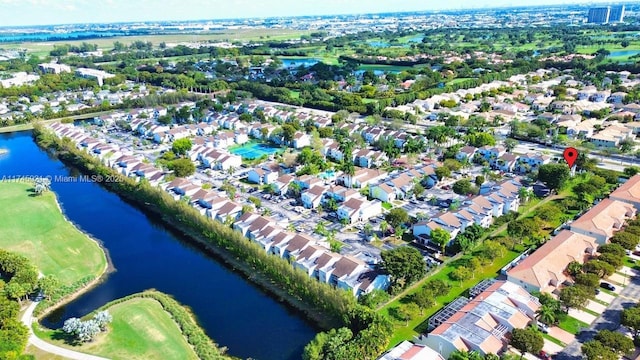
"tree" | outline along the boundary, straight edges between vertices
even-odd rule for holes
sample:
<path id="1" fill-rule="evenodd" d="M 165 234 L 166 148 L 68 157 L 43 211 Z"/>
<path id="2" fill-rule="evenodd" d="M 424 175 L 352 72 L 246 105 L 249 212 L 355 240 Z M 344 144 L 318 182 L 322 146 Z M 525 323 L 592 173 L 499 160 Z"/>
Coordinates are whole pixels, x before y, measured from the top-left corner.
<path id="1" fill-rule="evenodd" d="M 111 323 L 113 319 L 108 310 L 97 312 L 93 318 L 93 319 L 102 331 L 105 331 L 106 329 L 107 324 Z"/>
<path id="2" fill-rule="evenodd" d="M 620 257 L 615 254 L 611 253 L 604 253 L 600 255 L 599 255 L 597 259 L 604 262 L 609 264 L 610 265 L 615 269 L 619 269 L 622 267 L 623 263 L 623 258 L 625 257 Z"/>
<path id="3" fill-rule="evenodd" d="M 515 147 L 516 147 L 518 143 L 516 140 L 509 138 L 505 140 L 504 145 L 506 149 L 508 152 L 512 152 Z"/>
<path id="4" fill-rule="evenodd" d="M 442 167 L 437 167 L 435 170 L 436 177 L 437 177 L 439 181 L 445 178 L 447 178 L 451 176 L 451 170 L 448 168 L 444 166 L 440 166 Z"/>
<path id="5" fill-rule="evenodd" d="M 535 312 L 538 316 L 538 321 L 542 322 L 542 323 L 550 325 L 555 323 L 556 321 L 556 310 L 554 307 L 547 305 L 543 305 Z"/>
<path id="6" fill-rule="evenodd" d="M 632 339 L 629 338 L 620 332 L 607 330 L 600 330 L 593 339 L 600 342 L 605 348 L 609 349 L 614 352 L 621 356 L 627 354 L 631 354 L 635 348 L 635 346 Z"/>
<path id="7" fill-rule="evenodd" d="M 635 235 L 629 232 L 627 227 L 627 231 L 619 232 L 615 233 L 611 240 L 611 244 L 617 244 L 621 246 L 627 250 L 633 250 L 638 244 L 640 240 L 640 236 Z"/>
<path id="8" fill-rule="evenodd" d="M 568 264 L 567 269 L 567 271 L 570 275 L 575 276 L 582 272 L 583 266 L 584 265 L 577 261 L 572 261 Z"/>
<path id="9" fill-rule="evenodd" d="M 412 299 L 415 304 L 417 304 L 420 309 L 422 315 L 424 314 L 424 310 L 429 308 L 435 304 L 435 297 L 432 291 L 424 287 L 414 294 Z"/>
<path id="10" fill-rule="evenodd" d="M 432 230 L 430 235 L 431 239 L 431 241 L 440 246 L 441 248 L 442 254 L 445 254 L 446 247 L 450 241 L 451 234 L 445 230 L 441 228 L 437 228 Z"/>
<path id="11" fill-rule="evenodd" d="M 535 355 L 539 353 L 544 345 L 544 340 L 541 333 L 532 328 L 518 329 L 520 328 L 514 328 L 511 339 L 510 344 L 515 348 L 521 352 L 521 359 L 525 353 L 529 353 Z"/>
<path id="12" fill-rule="evenodd" d="M 572 286 L 566 287 L 560 291 L 559 299 L 562 304 L 567 310 L 571 308 L 579 308 L 585 306 L 587 304 L 592 292 L 591 293 L 584 287 L 580 285 L 576 285 Z"/>
<path id="13" fill-rule="evenodd" d="M 406 305 L 400 305 L 400 306 L 396 308 L 396 314 L 395 314 L 398 319 L 402 321 L 405 321 L 405 326 L 407 326 L 412 314 L 411 309 L 408 304 Z"/>
<path id="14" fill-rule="evenodd" d="M 389 211 L 385 217 L 386 221 L 394 228 L 401 225 L 406 224 L 409 220 L 409 216 L 406 210 L 402 208 L 394 208 Z"/>
<path id="15" fill-rule="evenodd" d="M 540 166 L 538 170 L 538 180 L 542 182 L 551 189 L 557 190 L 560 189 L 569 178 L 570 174 L 569 168 L 565 165 L 561 164 L 552 163 L 550 164 L 545 164 Z"/>
<path id="16" fill-rule="evenodd" d="M 462 266 L 459 266 L 449 274 L 451 278 L 452 279 L 460 282 L 460 286 L 462 286 L 462 282 L 471 278 L 472 274 L 472 271 L 466 267 Z"/>
<path id="17" fill-rule="evenodd" d="M 60 283 L 55 276 L 49 275 L 38 279 L 37 288 L 50 300 L 53 293 L 60 287 Z"/>
<path id="18" fill-rule="evenodd" d="M 362 295 L 358 299 L 359 303 L 372 309 L 375 309 L 378 305 L 387 302 L 391 296 L 385 291 L 380 289 L 375 289 L 370 292 Z"/>
<path id="19" fill-rule="evenodd" d="M 418 182 L 414 185 L 413 192 L 416 197 L 416 198 L 420 198 L 425 191 L 425 188 L 419 183 L 421 182 Z"/>
<path id="20" fill-rule="evenodd" d="M 168 168 L 173 171 L 174 175 L 177 177 L 186 177 L 190 176 L 194 174 L 196 170 L 195 166 L 192 161 L 186 158 L 180 158 L 182 159 L 177 159 L 169 163 Z"/>
<path id="21" fill-rule="evenodd" d="M 381 251 L 381 255 L 382 261 L 381 268 L 388 273 L 391 277 L 392 284 L 398 284 L 400 281 L 407 285 L 416 281 L 423 277 L 426 273 L 426 265 L 420 252 L 414 248 L 406 246 L 402 246 L 394 249 Z"/>
<path id="22" fill-rule="evenodd" d="M 188 138 L 182 138 L 174 141 L 172 145 L 172 151 L 174 154 L 182 156 L 187 154 L 191 149 L 192 147 L 192 143 L 190 139 Z"/>
<path id="23" fill-rule="evenodd" d="M 12 299 L 18 300 L 19 303 L 21 303 L 22 298 L 26 296 L 28 293 L 26 287 L 21 284 L 14 281 L 10 281 L 6 286 L 5 284 L 4 290 L 7 296 Z"/>
<path id="24" fill-rule="evenodd" d="M 476 194 L 478 190 L 477 189 L 468 179 L 463 179 L 456 181 L 453 185 L 452 189 L 456 194 L 463 195 Z"/>
<path id="25" fill-rule="evenodd" d="M 603 277 L 612 275 L 615 271 L 615 268 L 613 266 L 606 262 L 595 259 L 587 261 L 584 265 L 582 269 L 586 272 L 595 274 L 602 278 Z"/>
<path id="26" fill-rule="evenodd" d="M 621 324 L 627 327 L 633 331 L 636 338 L 640 337 L 640 304 L 636 304 L 636 306 L 623 310 L 621 317 Z"/>
<path id="27" fill-rule="evenodd" d="M 386 220 L 382 220 L 381 222 L 380 220 L 380 233 L 381 231 L 383 238 L 389 229 L 389 224 Z"/>
<path id="28" fill-rule="evenodd" d="M 602 343 L 596 340 L 585 342 L 581 347 L 582 352 L 585 358 L 589 360 L 618 360 L 619 356 L 615 352 L 611 350 L 606 348 Z"/>
<path id="29" fill-rule="evenodd" d="M 576 284 L 582 285 L 588 288 L 594 289 L 597 288 L 600 282 L 600 278 L 598 275 L 590 273 L 579 273 L 581 274 L 577 274 L 575 278 Z"/>

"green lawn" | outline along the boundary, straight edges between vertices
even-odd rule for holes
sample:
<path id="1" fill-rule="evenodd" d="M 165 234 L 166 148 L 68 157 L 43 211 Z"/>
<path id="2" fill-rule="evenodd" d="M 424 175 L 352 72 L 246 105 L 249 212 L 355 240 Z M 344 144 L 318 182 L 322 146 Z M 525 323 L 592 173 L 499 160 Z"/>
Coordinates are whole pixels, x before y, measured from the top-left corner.
<path id="1" fill-rule="evenodd" d="M 77 346 L 72 346 L 65 343 L 63 339 L 66 335 L 57 330 L 44 330 L 35 326 L 38 337 L 42 338 L 57 345 L 78 351 L 115 359 L 131 360 L 136 359 L 197 359 L 196 354 L 187 342 L 180 329 L 170 316 L 156 300 L 148 298 L 134 298 L 112 306 L 108 309 L 113 318 L 113 321 L 106 332 L 98 335 L 94 341 Z"/>
<path id="2" fill-rule="evenodd" d="M 31 192 L 32 184 L 24 182 L 6 182 L 0 182 L 0 218 L 3 219 L 0 228 L 0 247 L 4 249 L 22 254 L 31 259 L 44 275 L 54 275 L 64 284 L 70 285 L 90 275 L 100 276 L 106 268 L 106 256 L 98 244 L 90 239 L 65 219 L 60 211 L 53 192 L 47 192 L 37 197 Z"/>
<path id="3" fill-rule="evenodd" d="M 570 333 L 575 335 L 576 334 L 583 328 L 587 328 L 590 326 L 589 325 L 583 322 L 572 317 L 567 315 L 564 319 L 559 322 L 558 327 Z"/>
<path id="4" fill-rule="evenodd" d="M 445 305 L 449 303 L 468 289 L 484 279 L 495 277 L 500 269 L 519 255 L 521 253 L 514 251 L 506 251 L 503 257 L 494 261 L 494 263 L 485 267 L 480 271 L 476 271 L 474 278 L 466 280 L 461 283 L 450 280 L 449 275 L 452 271 L 471 257 L 470 255 L 464 256 L 450 263 L 434 274 L 425 278 L 426 280 L 441 279 L 450 283 L 452 288 L 448 295 L 436 299 L 437 303 L 422 314 L 414 314 L 409 322 L 407 327 L 405 322 L 399 321 L 394 321 L 395 329 L 394 335 L 390 341 L 390 346 L 394 346 L 404 340 L 411 340 L 420 333 L 427 331 L 427 321 L 429 317 L 438 311 Z M 419 290 L 422 286 L 419 286 L 410 291 L 404 296 L 393 301 L 384 306 L 380 311 L 391 319 L 396 320 L 393 316 L 394 309 L 405 303 L 410 296 Z"/>

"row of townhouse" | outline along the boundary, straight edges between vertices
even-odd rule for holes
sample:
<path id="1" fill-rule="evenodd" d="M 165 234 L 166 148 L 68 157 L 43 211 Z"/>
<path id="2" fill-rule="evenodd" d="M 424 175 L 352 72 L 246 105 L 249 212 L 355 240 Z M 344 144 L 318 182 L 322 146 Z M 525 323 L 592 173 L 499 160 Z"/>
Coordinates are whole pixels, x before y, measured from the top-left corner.
<path id="1" fill-rule="evenodd" d="M 424 182 L 428 189 L 438 182 L 435 172 L 436 164 L 430 164 L 428 165 L 419 165 L 407 170 L 391 176 L 375 184 L 369 185 L 370 197 L 385 202 L 391 202 L 397 199 L 404 199 L 409 197 L 417 181 Z"/>
<path id="2" fill-rule="evenodd" d="M 537 153 L 528 153 L 523 155 L 519 155 L 508 153 L 504 147 L 500 146 L 491 147 L 487 146 L 480 148 L 476 148 L 472 146 L 464 146 L 456 155 L 456 159 L 461 162 L 470 161 L 478 163 L 486 161 L 492 169 L 499 170 L 503 172 L 511 172 L 526 173 L 537 170 L 539 166 L 550 163 L 551 157 L 546 155 L 542 155 Z"/>
<path id="3" fill-rule="evenodd" d="M 338 288 L 350 291 L 353 295 L 358 296 L 376 289 L 386 289 L 389 282 L 388 276 L 380 274 L 370 265 L 354 256 L 344 256 L 330 251 L 327 244 L 304 234 L 287 232 L 274 220 L 268 217 L 255 214 L 249 212 L 241 215 L 235 222 L 233 226 L 235 230 L 240 232 L 244 236 L 260 245 L 266 252 L 290 261 L 294 266 L 320 282 L 328 283 Z"/>
<path id="4" fill-rule="evenodd" d="M 506 272 L 508 280 L 532 291 L 551 293 L 557 293 L 564 284 L 570 280 L 566 270 L 569 263 L 575 261 L 583 263 L 590 259 L 597 251 L 598 246 L 606 244 L 615 233 L 623 228 L 626 221 L 635 218 L 640 208 L 640 175 L 636 175 L 623 184 L 610 194 L 609 198 L 603 200 L 593 207 L 579 218 L 570 224 L 569 229 L 561 231 L 532 254 L 520 261 Z"/>
<path id="5" fill-rule="evenodd" d="M 220 150 L 212 146 L 206 146 L 212 143 L 206 143 L 204 144 L 197 144 L 190 150 L 189 155 L 191 161 L 198 161 L 202 167 L 217 170 L 227 171 L 230 169 L 237 169 L 241 167 L 242 163 L 242 158 L 239 156 L 231 154 L 224 150 Z"/>
<path id="6" fill-rule="evenodd" d="M 84 150 L 101 161 L 105 165 L 114 169 L 123 175 L 134 178 L 138 180 L 144 179 L 149 182 L 152 186 L 157 186 L 163 181 L 165 173 L 162 170 L 146 162 L 144 158 L 139 156 L 135 156 L 129 151 L 122 150 L 118 145 L 107 143 L 103 140 L 96 139 L 87 134 L 84 129 L 76 127 L 70 124 L 53 123 L 49 127 L 59 138 L 68 138 L 75 143 L 78 148 Z"/>
<path id="7" fill-rule="evenodd" d="M 520 204 L 519 190 L 523 185 L 517 180 L 511 179 L 502 182 L 491 187 L 486 190 L 486 194 L 476 196 L 468 200 L 463 202 L 459 210 L 452 212 L 445 212 L 429 220 L 421 221 L 413 225 L 413 235 L 421 242 L 425 243 L 429 241 L 429 236 L 432 230 L 439 228 L 444 230 L 451 234 L 451 243 L 459 233 L 464 232 L 466 228 L 474 224 L 487 228 L 493 223 L 493 219 L 513 211 L 518 211 Z"/>

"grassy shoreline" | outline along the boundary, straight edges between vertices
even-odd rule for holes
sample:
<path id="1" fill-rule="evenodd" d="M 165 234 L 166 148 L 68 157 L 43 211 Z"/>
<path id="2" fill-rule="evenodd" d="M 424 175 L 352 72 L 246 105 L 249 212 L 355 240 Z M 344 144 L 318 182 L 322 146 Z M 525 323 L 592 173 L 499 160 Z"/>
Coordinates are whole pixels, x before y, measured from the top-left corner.
<path id="1" fill-rule="evenodd" d="M 0 247 L 29 257 L 43 274 L 55 276 L 62 284 L 69 285 L 81 280 L 89 275 L 99 278 L 108 269 L 109 263 L 106 253 L 99 242 L 77 228 L 65 215 L 54 193 L 48 191 L 39 196 L 31 191 L 33 185 L 27 181 L 5 181 L 0 183 L 0 217 L 6 220 L 5 225 L 0 228 Z"/>
<path id="2" fill-rule="evenodd" d="M 86 320 L 99 311 L 108 310 L 113 318 L 108 331 L 97 336 L 93 342 L 76 345 L 69 344 L 67 335 L 60 330 L 50 330 L 34 324 L 33 328 L 38 337 L 58 346 L 90 354 L 116 359 L 160 359 L 169 358 L 192 359 L 232 359 L 232 357 L 224 355 L 226 348 L 219 348 L 205 333 L 189 310 L 168 295 L 154 290 L 147 290 L 140 293 L 133 294 L 110 302 L 84 316 Z"/>

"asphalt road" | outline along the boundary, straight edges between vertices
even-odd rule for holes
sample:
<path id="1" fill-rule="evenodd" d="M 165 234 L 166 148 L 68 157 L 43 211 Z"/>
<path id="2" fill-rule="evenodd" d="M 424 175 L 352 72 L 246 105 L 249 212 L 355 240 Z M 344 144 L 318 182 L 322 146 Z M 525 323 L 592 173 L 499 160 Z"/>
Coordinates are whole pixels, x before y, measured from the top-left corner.
<path id="1" fill-rule="evenodd" d="M 620 324 L 620 319 L 622 310 L 633 306 L 640 300 L 640 276 L 636 273 L 631 279 L 630 283 L 622 291 L 618 297 L 614 300 L 600 317 L 596 319 L 588 329 L 584 330 L 577 335 L 575 340 L 570 344 L 561 352 L 555 355 L 553 359 L 562 360 L 582 360 L 582 355 L 580 349 L 584 343 L 592 339 L 599 330 L 615 330 L 619 328 Z"/>

